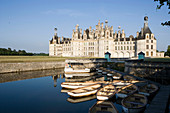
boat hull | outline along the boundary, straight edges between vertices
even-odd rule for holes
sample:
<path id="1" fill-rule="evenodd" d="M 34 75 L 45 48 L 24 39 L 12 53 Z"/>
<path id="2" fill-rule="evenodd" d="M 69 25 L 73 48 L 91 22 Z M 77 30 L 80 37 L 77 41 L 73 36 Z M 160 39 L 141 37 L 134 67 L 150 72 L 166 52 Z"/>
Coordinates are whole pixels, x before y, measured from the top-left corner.
<path id="1" fill-rule="evenodd" d="M 94 91 L 85 92 L 76 94 L 71 92 L 68 92 L 68 96 L 69 95 L 72 97 L 80 97 L 92 95 L 97 93 L 96 92 L 99 90 L 92 90 Z"/>
<path id="2" fill-rule="evenodd" d="M 74 89 L 84 87 L 86 86 L 96 84 L 94 83 L 90 83 L 84 84 L 86 83 L 81 83 L 76 85 L 72 84 L 61 84 L 62 89 L 63 88 L 70 89 Z"/>
<path id="3" fill-rule="evenodd" d="M 123 98 L 127 97 L 127 95 L 122 93 L 117 93 L 117 95 L 119 98 Z"/>
<path id="4" fill-rule="evenodd" d="M 123 111 L 126 113 L 139 113 L 145 110 L 145 107 L 139 108 L 127 108 L 123 106 Z"/>

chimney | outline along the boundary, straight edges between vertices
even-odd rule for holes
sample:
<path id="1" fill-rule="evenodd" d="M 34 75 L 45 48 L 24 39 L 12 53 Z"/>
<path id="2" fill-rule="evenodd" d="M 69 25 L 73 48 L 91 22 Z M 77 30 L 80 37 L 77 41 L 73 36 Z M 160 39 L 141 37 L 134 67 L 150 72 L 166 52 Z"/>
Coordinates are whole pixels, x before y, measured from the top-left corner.
<path id="1" fill-rule="evenodd" d="M 143 36 L 143 28 L 141 28 L 141 36 Z"/>
<path id="2" fill-rule="evenodd" d="M 139 37 L 139 32 L 137 30 L 136 37 Z"/>
<path id="3" fill-rule="evenodd" d="M 58 42 L 60 45 L 60 37 L 58 37 Z"/>
<path id="4" fill-rule="evenodd" d="M 121 33 L 119 29 L 118 34 L 118 38 L 120 38 L 120 33 Z"/>
<path id="5" fill-rule="evenodd" d="M 61 40 L 63 43 L 64 39 L 64 38 L 63 35 Z"/>
<path id="6" fill-rule="evenodd" d="M 115 31 L 114 39 L 116 39 L 117 35 L 117 31 Z"/>
<path id="7" fill-rule="evenodd" d="M 125 38 L 124 28 L 123 30 L 122 28 L 122 38 Z"/>

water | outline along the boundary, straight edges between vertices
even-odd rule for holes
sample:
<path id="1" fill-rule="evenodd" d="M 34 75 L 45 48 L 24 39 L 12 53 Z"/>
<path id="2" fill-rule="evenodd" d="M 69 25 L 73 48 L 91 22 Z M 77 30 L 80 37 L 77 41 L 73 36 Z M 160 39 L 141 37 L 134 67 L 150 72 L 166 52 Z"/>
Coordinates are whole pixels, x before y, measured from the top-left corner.
<path id="1" fill-rule="evenodd" d="M 65 93 L 61 93 L 61 88 L 60 84 L 65 81 L 65 78 L 63 78 L 63 74 L 61 70 L 57 70 L 47 71 L 49 70 L 41 72 L 43 71 L 35 72 L 26 72 L 18 74 L 10 74 L 0 75 L 0 113 L 88 113 L 89 109 L 97 102 L 97 99 L 93 99 L 88 101 L 77 103 L 71 103 L 66 100 L 70 97 Z M 119 104 L 117 104 L 115 99 L 111 100 L 112 101 L 113 101 L 115 106 L 118 110 L 120 113 L 122 110 L 122 106 Z M 48 73 L 52 73 L 50 77 Z"/>

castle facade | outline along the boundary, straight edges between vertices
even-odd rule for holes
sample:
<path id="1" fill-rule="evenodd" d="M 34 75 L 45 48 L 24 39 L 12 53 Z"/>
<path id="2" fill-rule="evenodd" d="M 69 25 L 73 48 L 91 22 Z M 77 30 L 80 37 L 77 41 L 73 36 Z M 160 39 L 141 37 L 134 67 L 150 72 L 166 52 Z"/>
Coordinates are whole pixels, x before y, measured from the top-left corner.
<path id="1" fill-rule="evenodd" d="M 140 54 L 141 50 L 144 54 L 145 52 L 145 57 L 164 57 L 164 53 L 159 52 L 155 51 L 158 49 L 156 47 L 157 43 L 156 39 L 154 35 L 151 31 L 148 25 L 148 18 L 146 15 L 144 18 L 144 25 L 140 32 L 137 31 L 136 36 L 137 37 L 135 37 L 131 35 L 127 38 L 126 35 L 123 29 L 114 32 L 113 30 L 113 26 L 108 26 L 108 21 L 106 20 L 104 26 L 104 23 L 100 23 L 100 19 L 97 26 L 96 24 L 96 28 L 95 30 L 90 27 L 87 29 L 83 31 L 79 27 L 79 25 L 76 25 L 76 27 L 72 34 L 72 38 L 58 37 L 56 31 L 53 37 L 49 42 L 49 56 L 53 56 L 74 57 L 104 57 L 105 53 L 107 52 L 111 53 L 111 57 L 114 58 L 128 58 L 137 57 L 139 52 Z"/>

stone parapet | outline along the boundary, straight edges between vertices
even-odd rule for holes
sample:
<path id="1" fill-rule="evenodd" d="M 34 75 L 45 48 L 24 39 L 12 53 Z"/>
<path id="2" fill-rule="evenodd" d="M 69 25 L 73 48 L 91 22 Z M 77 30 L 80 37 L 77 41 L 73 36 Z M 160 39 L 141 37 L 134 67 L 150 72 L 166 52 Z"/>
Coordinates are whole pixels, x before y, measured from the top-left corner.
<path id="1" fill-rule="evenodd" d="M 15 72 L 27 71 L 34 70 L 36 70 L 51 69 L 64 68 L 65 64 L 65 62 L 61 61 L 55 61 L 51 62 L 31 62 L 15 63 L 0 63 L 0 73 L 4 73 Z"/>

